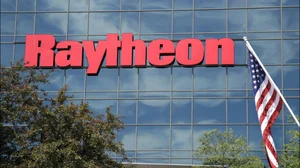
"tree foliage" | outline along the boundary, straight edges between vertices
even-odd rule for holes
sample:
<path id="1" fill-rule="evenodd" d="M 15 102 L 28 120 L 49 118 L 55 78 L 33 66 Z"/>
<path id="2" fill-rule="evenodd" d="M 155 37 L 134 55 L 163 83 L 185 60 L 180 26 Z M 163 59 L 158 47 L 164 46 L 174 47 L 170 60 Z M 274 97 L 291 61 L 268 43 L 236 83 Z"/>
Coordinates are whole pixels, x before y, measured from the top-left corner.
<path id="1" fill-rule="evenodd" d="M 0 126 L 1 130 L 1 167 L 99 167 L 122 167 L 122 164 L 111 158 L 109 153 L 115 153 L 121 158 L 120 161 L 128 161 L 121 142 L 116 141 L 117 131 L 123 128 L 123 124 L 119 117 L 113 115 L 110 111 L 110 107 L 107 108 L 103 115 L 96 116 L 93 111 L 89 110 L 87 103 L 74 104 L 66 94 L 67 89 L 66 85 L 61 89 L 55 98 L 51 98 L 40 86 L 49 83 L 48 79 L 51 73 L 43 73 L 43 71 L 24 67 L 19 63 L 9 68 L 1 68 L 1 122 Z"/>
<path id="2" fill-rule="evenodd" d="M 196 155 L 199 160 L 205 165 L 211 165 L 213 168 L 213 165 L 217 165 L 225 167 L 226 166 L 243 168 L 241 167 L 253 168 L 257 168 L 264 167 L 259 157 L 248 155 L 252 147 L 247 145 L 245 138 L 236 136 L 231 129 L 229 131 L 221 132 L 217 130 L 213 130 L 208 132 L 204 132 L 202 137 L 198 138 L 199 145 L 197 149 Z"/>
<path id="3" fill-rule="evenodd" d="M 289 168 L 300 167 L 300 132 L 298 127 L 297 129 L 293 129 L 288 132 L 289 133 L 291 137 L 289 142 L 288 143 L 284 145 L 284 150 L 280 156 L 279 157 L 279 163 L 280 167 L 285 168 Z M 298 119 L 299 121 L 299 116 Z"/>

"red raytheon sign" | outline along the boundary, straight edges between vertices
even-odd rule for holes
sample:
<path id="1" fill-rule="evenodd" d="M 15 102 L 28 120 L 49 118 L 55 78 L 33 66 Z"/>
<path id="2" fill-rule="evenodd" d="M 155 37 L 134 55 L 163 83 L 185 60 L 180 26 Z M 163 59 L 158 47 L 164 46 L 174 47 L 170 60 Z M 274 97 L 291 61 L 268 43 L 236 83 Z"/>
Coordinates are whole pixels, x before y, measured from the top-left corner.
<path id="1" fill-rule="evenodd" d="M 54 36 L 47 34 L 26 35 L 25 54 L 25 59 L 24 57 L 25 66 L 32 67 L 50 68 L 56 66 L 62 68 L 78 68 L 83 66 L 83 53 L 85 51 L 88 63 L 87 74 L 92 75 L 97 75 L 105 57 L 106 57 L 106 67 L 144 67 L 147 65 L 146 61 L 148 60 L 151 65 L 157 67 L 166 67 L 172 65 L 176 59 L 179 65 L 188 66 L 193 66 L 201 64 L 203 62 L 205 53 L 205 66 L 218 66 L 219 58 L 219 48 L 222 48 L 221 57 L 221 66 L 234 66 L 234 44 L 233 40 L 228 38 L 216 39 L 205 39 L 205 51 L 203 43 L 199 39 L 191 38 L 181 39 L 175 47 L 172 41 L 167 39 L 158 39 L 151 41 L 147 49 L 145 42 L 142 40 L 134 40 L 132 33 L 123 33 L 120 41 L 118 34 L 108 34 L 106 40 L 99 40 L 96 49 L 95 46 L 94 41 L 86 40 L 81 42 L 75 41 L 63 41 L 57 43 Z M 118 50 L 120 50 L 121 56 L 118 56 Z M 135 51 L 135 56 L 133 59 L 133 51 Z"/>

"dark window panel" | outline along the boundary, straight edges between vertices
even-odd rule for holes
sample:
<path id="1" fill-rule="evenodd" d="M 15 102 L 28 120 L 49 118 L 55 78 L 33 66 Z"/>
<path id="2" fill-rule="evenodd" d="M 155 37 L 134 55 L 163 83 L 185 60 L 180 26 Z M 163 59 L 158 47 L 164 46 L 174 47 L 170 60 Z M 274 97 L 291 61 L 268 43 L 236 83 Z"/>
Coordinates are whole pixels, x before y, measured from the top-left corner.
<path id="1" fill-rule="evenodd" d="M 225 99 L 194 99 L 194 108 L 193 115 L 194 121 L 192 121 L 196 124 L 215 124 L 226 123 L 226 104 Z"/>
<path id="2" fill-rule="evenodd" d="M 189 99 L 173 99 L 172 102 L 172 124 L 187 124 L 191 123 L 191 100 Z"/>
<path id="3" fill-rule="evenodd" d="M 139 100 L 138 109 L 138 123 L 141 124 L 166 124 L 170 123 L 170 100 Z"/>
<path id="4" fill-rule="evenodd" d="M 171 25 L 172 13 L 170 12 L 144 12 L 142 13 L 141 14 L 141 33 L 171 33 Z"/>
<path id="5" fill-rule="evenodd" d="M 141 0 L 141 8 L 144 9 L 171 9 L 172 7 L 172 0 L 165 0 L 163 1 L 159 0 Z"/>
<path id="6" fill-rule="evenodd" d="M 1 11 L 16 11 L 16 0 L 1 0 L 0 3 Z"/>
<path id="7" fill-rule="evenodd" d="M 205 10 L 203 11 L 195 11 L 194 23 L 195 23 L 194 31 L 197 32 L 226 32 L 226 11 L 224 10 Z"/>
<path id="8" fill-rule="evenodd" d="M 246 123 L 246 99 L 229 99 L 228 102 L 228 123 Z"/>
<path id="9" fill-rule="evenodd" d="M 168 126 L 139 126 L 138 129 L 137 146 L 138 150 L 149 150 L 147 149 L 156 150 L 154 149 L 163 150 L 168 150 L 170 147 L 169 138 L 170 140 L 170 127 Z M 158 160 L 156 159 L 155 159 L 156 161 Z"/>
<path id="10" fill-rule="evenodd" d="M 1 23 L 1 27 L 0 29 L 1 35 L 12 35 L 14 34 L 15 26 L 15 14 L 2 14 L 1 12 L 0 17 Z"/>
<path id="11" fill-rule="evenodd" d="M 19 35 L 33 34 L 34 28 L 34 14 L 18 14 L 17 21 L 17 30 L 16 34 Z"/>
<path id="12" fill-rule="evenodd" d="M 35 2 L 37 1 L 33 0 L 19 0 L 18 3 L 18 11 L 35 11 Z"/>

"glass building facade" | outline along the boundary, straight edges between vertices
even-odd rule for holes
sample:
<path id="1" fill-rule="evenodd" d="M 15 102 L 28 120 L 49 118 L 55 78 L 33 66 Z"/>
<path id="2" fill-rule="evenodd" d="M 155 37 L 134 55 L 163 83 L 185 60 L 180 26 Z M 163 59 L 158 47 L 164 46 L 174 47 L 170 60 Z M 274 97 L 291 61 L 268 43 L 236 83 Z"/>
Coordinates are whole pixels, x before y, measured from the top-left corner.
<path id="1" fill-rule="evenodd" d="M 259 156 L 267 164 L 264 152 L 260 144 L 262 138 L 254 102 L 253 92 L 247 65 L 247 52 L 243 36 L 247 36 L 249 41 L 296 115 L 299 115 L 299 101 L 300 97 L 299 76 L 300 67 L 299 44 L 299 11 L 300 5 L 298 0 L 1 0 L 1 66 L 10 66 L 10 62 L 16 62 L 24 57 L 25 34 L 53 34 L 57 41 L 70 40 L 91 40 L 98 41 L 106 38 L 107 33 L 116 33 L 121 34 L 127 32 L 133 33 L 136 39 L 143 39 L 148 45 L 153 39 L 164 38 L 172 40 L 176 44 L 180 39 L 189 38 L 195 38 L 203 40 L 207 38 L 221 38 L 228 37 L 233 39 L 235 43 L 235 67 L 205 67 L 205 60 L 203 65 L 188 68 L 179 65 L 175 62 L 173 66 L 165 68 L 156 68 L 149 65 L 145 68 L 105 68 L 105 60 L 98 76 L 86 76 L 86 70 L 87 62 L 84 58 L 84 69 L 56 69 L 49 85 L 44 87 L 53 97 L 64 84 L 68 84 L 69 88 L 68 94 L 74 95 L 74 102 L 86 101 L 96 113 L 103 113 L 108 106 L 112 105 L 112 111 L 118 115 L 124 116 L 125 128 L 118 135 L 118 140 L 122 141 L 129 157 L 135 162 L 150 163 L 183 164 L 201 164 L 193 153 L 199 145 L 197 141 L 204 131 L 215 129 L 222 131 L 232 128 L 235 133 L 246 137 L 248 145 L 253 145 L 252 154 Z M 289 140 L 288 130 L 297 128 L 295 122 L 288 121 L 290 115 L 285 105 L 272 128 L 273 136 L 277 150 L 280 152 Z"/>

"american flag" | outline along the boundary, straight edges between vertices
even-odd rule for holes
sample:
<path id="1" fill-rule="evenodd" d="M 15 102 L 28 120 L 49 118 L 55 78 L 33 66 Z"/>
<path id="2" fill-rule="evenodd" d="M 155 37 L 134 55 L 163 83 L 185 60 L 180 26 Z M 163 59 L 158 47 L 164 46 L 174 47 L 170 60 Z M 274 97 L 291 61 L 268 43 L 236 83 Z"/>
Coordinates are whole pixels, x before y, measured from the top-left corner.
<path id="1" fill-rule="evenodd" d="M 274 86 L 266 74 L 262 67 L 252 53 L 249 50 L 249 57 L 248 55 L 249 65 L 249 69 L 254 93 L 256 110 L 257 111 L 258 119 L 260 124 L 264 145 L 266 152 L 267 159 L 271 168 L 274 168 L 279 166 L 278 162 L 278 158 L 274 142 L 272 137 L 271 128 L 274 122 L 278 116 L 280 112 L 282 107 L 283 101 L 279 93 L 275 90 L 276 86 Z"/>

